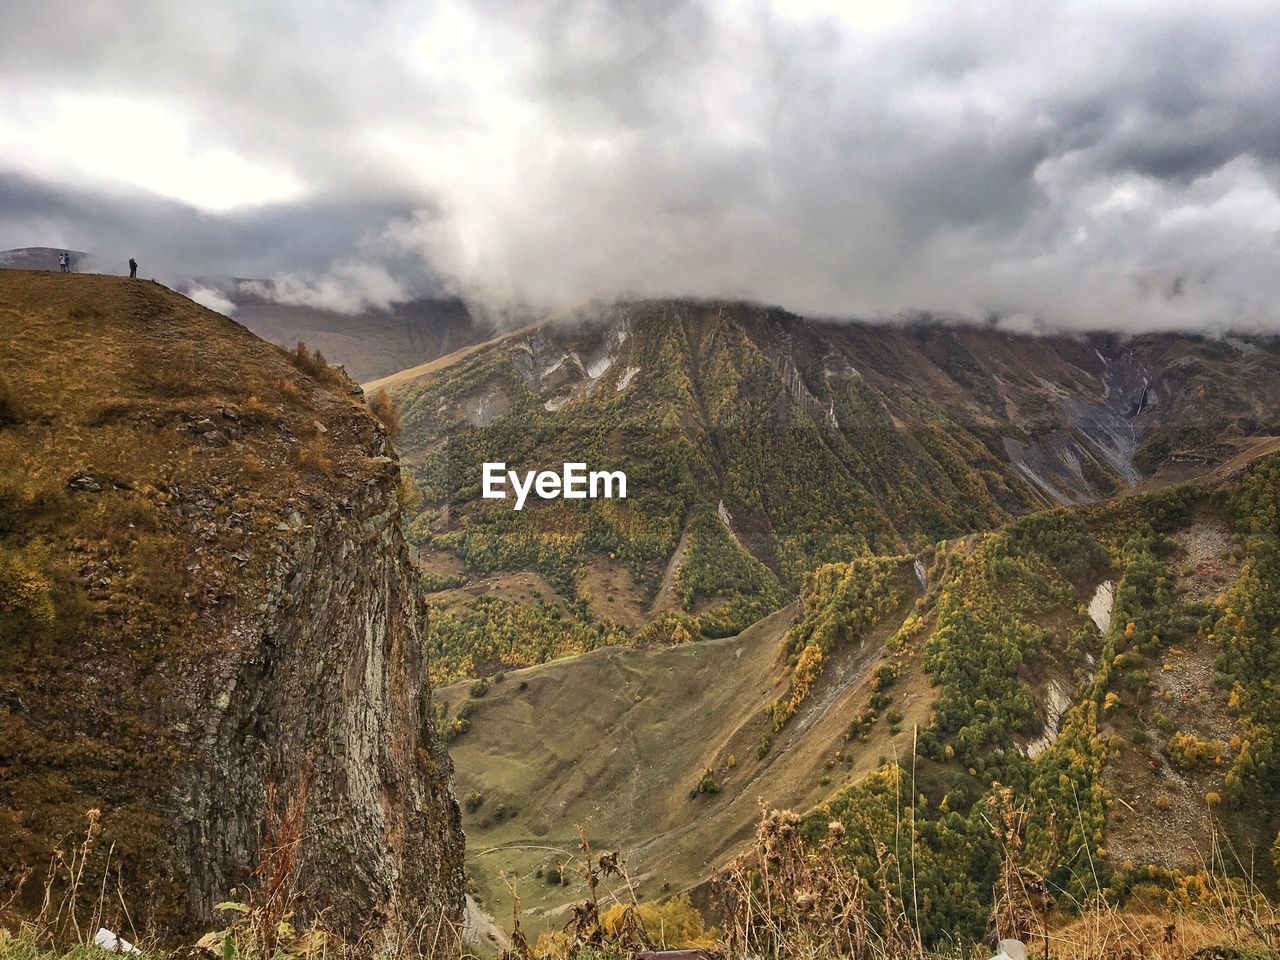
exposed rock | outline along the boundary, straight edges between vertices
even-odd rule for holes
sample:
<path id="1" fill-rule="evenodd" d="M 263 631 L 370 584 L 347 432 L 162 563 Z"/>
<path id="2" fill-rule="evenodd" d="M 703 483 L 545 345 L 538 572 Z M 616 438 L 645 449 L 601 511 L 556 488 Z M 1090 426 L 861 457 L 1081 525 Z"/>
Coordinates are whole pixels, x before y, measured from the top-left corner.
<path id="1" fill-rule="evenodd" d="M 452 764 L 433 728 L 424 650 L 426 621 L 407 547 L 400 532 L 393 490 L 379 484 L 360 499 L 351 517 L 333 504 L 306 518 L 307 526 L 282 548 L 267 577 L 267 604 L 229 627 L 240 651 L 223 669 L 222 689 L 208 697 L 213 710 L 190 704 L 200 721 L 199 763 L 191 767 L 184 790 L 192 889 L 200 914 L 209 918 L 230 885 L 245 881 L 242 865 L 253 861 L 259 823 L 257 812 L 269 782 L 289 790 L 308 780 L 307 833 L 299 881 L 310 903 L 326 907 L 326 919 L 353 933 L 443 912 L 460 920 L 463 879 L 460 815 L 452 794 Z M 301 529 L 304 518 L 292 511 L 288 517 Z M 263 752 L 244 749 L 262 743 Z"/>
<path id="2" fill-rule="evenodd" d="M 81 471 L 74 474 L 68 479 L 67 484 L 68 488 L 88 492 L 97 493 L 102 491 L 102 485 L 88 473 Z"/>
<path id="3" fill-rule="evenodd" d="M 1088 609 L 1089 615 L 1104 636 L 1110 631 L 1115 598 L 1113 581 L 1108 580 L 1099 584 L 1090 602 Z"/>
<path id="4" fill-rule="evenodd" d="M 1028 743 L 1024 752 L 1031 759 L 1038 757 L 1056 741 L 1062 719 L 1071 704 L 1070 691 L 1057 680 L 1050 680 L 1046 696 L 1046 711 L 1044 732 L 1040 737 Z"/>

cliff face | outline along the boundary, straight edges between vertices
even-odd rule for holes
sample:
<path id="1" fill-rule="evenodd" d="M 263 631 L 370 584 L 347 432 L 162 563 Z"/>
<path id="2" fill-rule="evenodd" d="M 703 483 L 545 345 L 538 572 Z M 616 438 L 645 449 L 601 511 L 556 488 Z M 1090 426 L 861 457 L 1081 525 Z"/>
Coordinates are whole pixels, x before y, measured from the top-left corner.
<path id="1" fill-rule="evenodd" d="M 226 921 L 213 907 L 252 888 L 265 824 L 291 802 L 304 802 L 296 881 L 299 918 L 315 917 L 354 936 L 462 918 L 462 839 L 450 760 L 434 728 L 424 649 L 426 622 L 413 561 L 399 529 L 399 466 L 389 455 L 384 431 L 337 373 L 272 348 L 232 322 L 152 284 L 113 278 L 12 273 L 0 277 L 0 398 L 9 397 L 0 425 L 0 597 L 15 582 L 32 601 L 0 612 L 0 893 L 81 832 L 89 809 L 102 811 L 87 875 L 119 882 L 133 922 L 165 933 L 201 930 Z M 13 903 L 32 909 L 36 884 L 28 884 Z"/>
<path id="2" fill-rule="evenodd" d="M 393 484 L 375 481 L 353 497 L 301 507 L 264 579 L 266 600 L 233 623 L 229 634 L 240 650 L 194 686 L 193 714 L 205 713 L 203 729 L 192 731 L 192 746 L 201 760 L 184 771 L 184 815 L 191 828 L 185 840 L 191 875 L 191 901 L 199 916 L 209 918 L 229 887 L 244 880 L 243 865 L 254 861 L 267 785 L 276 785 L 284 797 L 301 789 L 307 797 L 306 828 L 298 883 L 331 923 L 354 935 L 372 924 L 414 924 L 442 913 L 456 920 L 462 882 L 460 817 L 452 792 L 452 765 L 433 727 L 424 651 L 426 623 L 412 562 L 399 528 L 399 511 Z"/>

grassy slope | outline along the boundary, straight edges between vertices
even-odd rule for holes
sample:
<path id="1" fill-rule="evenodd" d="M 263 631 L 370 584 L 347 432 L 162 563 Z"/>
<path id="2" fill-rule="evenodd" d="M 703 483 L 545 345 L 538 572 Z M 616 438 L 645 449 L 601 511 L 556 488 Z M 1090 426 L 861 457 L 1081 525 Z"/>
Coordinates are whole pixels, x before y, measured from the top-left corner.
<path id="1" fill-rule="evenodd" d="M 558 909 L 582 893 L 575 887 L 553 887 L 532 877 L 536 870 L 571 858 L 581 823 L 594 844 L 624 848 L 643 897 L 696 885 L 755 829 L 761 797 L 772 804 L 807 808 L 874 766 L 878 754 L 909 751 L 909 724 L 927 719 L 927 684 L 903 679 L 907 731 L 892 740 L 883 724 L 853 764 L 838 761 L 850 715 L 866 703 L 873 669 L 883 656 L 883 644 L 909 611 L 915 594 L 904 581 L 902 604 L 858 644 L 841 649 L 801 710 L 780 734 L 772 731 L 767 708 L 786 688 L 778 644 L 798 612 L 793 604 L 737 636 L 671 648 L 609 648 L 508 674 L 477 700 L 465 684 L 437 690 L 437 697 L 454 715 L 468 699 L 474 703 L 470 730 L 452 742 L 459 798 L 477 790 L 485 796 L 481 808 L 464 814 L 471 877 L 477 880 L 487 910 L 504 917 L 511 906 L 498 871 L 517 871 L 522 878 L 521 897 L 536 926 L 557 926 Z M 709 768 L 721 792 L 689 797 L 703 771 Z M 756 752 L 765 736 L 773 741 L 762 759 Z M 516 812 L 497 818 L 499 805 Z"/>

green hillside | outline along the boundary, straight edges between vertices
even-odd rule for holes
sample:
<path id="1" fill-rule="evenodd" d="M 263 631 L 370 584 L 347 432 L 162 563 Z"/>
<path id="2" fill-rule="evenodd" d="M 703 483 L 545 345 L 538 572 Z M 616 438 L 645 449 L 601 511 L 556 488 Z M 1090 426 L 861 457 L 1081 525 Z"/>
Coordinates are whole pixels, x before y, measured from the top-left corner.
<path id="1" fill-rule="evenodd" d="M 409 529 L 437 593 L 434 666 L 439 679 L 490 672 L 633 638 L 647 641 L 731 635 L 798 596 L 804 574 L 828 562 L 930 550 L 937 540 L 991 528 L 1034 509 L 1107 497 L 1162 471 L 1189 476 L 1236 452 L 1233 439 L 1279 431 L 1280 357 L 1273 342 L 1232 344 L 1193 337 L 1030 337 L 971 327 L 925 323 L 896 327 L 812 322 L 770 308 L 707 302 L 646 302 L 602 309 L 528 328 L 388 380 L 405 426 L 400 446 L 423 498 Z M 511 469 L 557 468 L 567 460 L 628 473 L 628 500 L 532 501 L 517 513 L 508 501 L 480 499 L 480 463 L 503 460 Z M 509 592 L 504 577 L 513 570 L 534 573 L 548 585 L 531 604 Z"/>
<path id="2" fill-rule="evenodd" d="M 556 880 L 575 853 L 578 824 L 597 846 L 623 848 L 642 900 L 701 886 L 749 838 L 759 817 L 759 803 L 810 811 L 801 828 L 815 847 L 840 823 L 840 858 L 865 877 L 881 877 L 931 946 L 985 936 L 1003 847 L 1003 816 L 1017 810 L 1018 859 L 1066 915 L 1103 890 L 1117 902 L 1191 902 L 1207 897 L 1206 864 L 1274 891 L 1273 849 L 1280 820 L 1274 677 L 1280 649 L 1280 457 L 1267 455 L 1193 483 L 1095 505 L 1036 512 L 987 532 L 941 543 L 929 556 L 926 590 L 920 591 L 908 558 L 828 564 L 806 578 L 803 600 L 732 638 L 665 648 L 603 650 L 440 690 L 464 804 L 470 874 L 487 909 L 500 916 L 511 908 L 502 872 L 518 874 L 527 920 L 535 930 L 558 927 L 581 886 Z M 1215 840 L 1231 857 L 1215 861 Z"/>

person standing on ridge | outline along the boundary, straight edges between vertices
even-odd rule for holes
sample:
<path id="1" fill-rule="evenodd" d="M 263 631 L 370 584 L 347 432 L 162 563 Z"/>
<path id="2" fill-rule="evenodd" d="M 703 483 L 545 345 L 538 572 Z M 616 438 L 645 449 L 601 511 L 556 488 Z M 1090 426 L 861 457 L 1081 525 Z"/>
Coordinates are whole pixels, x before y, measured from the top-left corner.
<path id="1" fill-rule="evenodd" d="M 129 274 L 130 278 L 136 278 L 137 274 L 137 263 L 135 259 L 131 257 L 128 262 L 130 272 Z"/>
<path id="2" fill-rule="evenodd" d="M 68 254 L 64 252 L 59 255 L 59 260 L 60 272 L 66 273 L 69 272 L 69 261 L 70 259 Z"/>

